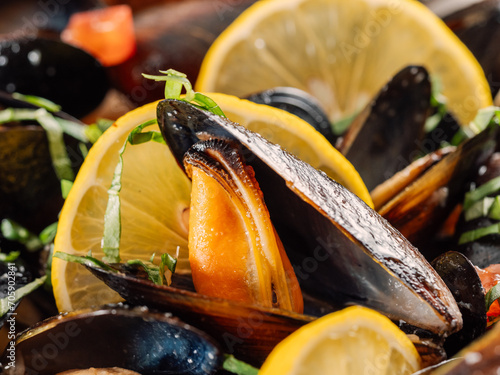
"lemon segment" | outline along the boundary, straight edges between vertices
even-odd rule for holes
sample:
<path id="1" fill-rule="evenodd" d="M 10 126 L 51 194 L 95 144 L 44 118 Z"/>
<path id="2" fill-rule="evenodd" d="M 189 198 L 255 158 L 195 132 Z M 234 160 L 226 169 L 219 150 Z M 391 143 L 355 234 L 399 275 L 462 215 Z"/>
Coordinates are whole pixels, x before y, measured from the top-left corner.
<path id="1" fill-rule="evenodd" d="M 422 4 L 413 0 L 355 0 L 347 2 L 343 0 L 271 0 L 257 2 L 240 15 L 215 41 L 204 58 L 196 85 L 196 90 L 228 93 L 241 97 L 267 89 L 280 86 L 291 86 L 307 91 L 318 99 L 333 123 L 351 116 L 365 106 L 376 94 L 399 70 L 408 65 L 421 65 L 428 69 L 431 75 L 439 79 L 450 110 L 458 119 L 461 124 L 467 124 L 474 119 L 478 109 L 491 105 L 492 99 L 487 80 L 479 64 L 472 54 L 441 20 Z"/>
<path id="2" fill-rule="evenodd" d="M 375 311 L 363 307 L 353 306 L 318 319 L 297 330 L 277 345 L 268 357 L 260 370 L 259 375 L 297 375 L 316 374 L 355 375 L 370 374 L 374 375 L 383 374 L 411 374 L 420 369 L 420 359 L 419 354 L 410 340 L 399 328 L 386 317 Z"/>

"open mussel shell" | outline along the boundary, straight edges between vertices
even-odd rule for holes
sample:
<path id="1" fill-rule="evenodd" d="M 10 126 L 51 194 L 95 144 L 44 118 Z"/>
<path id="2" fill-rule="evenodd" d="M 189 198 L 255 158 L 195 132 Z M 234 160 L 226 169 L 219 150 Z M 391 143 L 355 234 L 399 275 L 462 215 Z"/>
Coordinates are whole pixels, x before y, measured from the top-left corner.
<path id="1" fill-rule="evenodd" d="M 223 346 L 225 352 L 256 365 L 260 365 L 279 342 L 300 327 L 312 321 L 314 317 L 276 309 L 269 309 L 202 295 L 189 290 L 174 287 L 153 285 L 150 281 L 120 273 L 114 273 L 95 268 L 88 267 L 91 272 L 119 294 L 129 303 L 136 305 L 145 305 L 163 311 L 168 311 L 179 317 L 184 321 L 208 333 Z"/>
<path id="2" fill-rule="evenodd" d="M 447 287 L 419 252 L 403 236 L 356 196 L 321 172 L 258 135 L 226 119 L 198 109 L 182 101 L 166 100 L 158 103 L 157 116 L 161 130 L 174 155 L 180 163 L 187 149 L 200 138 L 216 137 L 235 139 L 245 147 L 242 151 L 247 163 L 253 167 L 270 213 L 271 219 L 283 243 L 302 289 L 307 294 L 330 305 L 332 310 L 351 304 L 360 304 L 377 310 L 396 320 L 401 320 L 436 333 L 446 335 L 461 328 L 461 317 L 457 306 Z"/>
<path id="3" fill-rule="evenodd" d="M 473 264 L 462 254 L 458 252 L 450 251 L 441 255 L 432 262 L 433 267 L 441 277 L 448 287 L 458 303 L 463 321 L 463 328 L 446 339 L 444 347 L 449 357 L 455 354 L 461 349 L 485 332 L 487 320 L 484 300 L 485 292 L 478 274 Z"/>
<path id="4" fill-rule="evenodd" d="M 429 241 L 433 239 L 436 232 L 463 197 L 468 182 L 472 180 L 477 170 L 493 153 L 497 144 L 500 132 L 497 124 L 492 124 L 475 136 L 462 143 L 458 147 L 429 169 L 425 173 L 377 211 L 406 237 L 410 242 L 419 247 L 420 251 L 429 259 L 435 258 L 438 254 L 433 253 L 434 249 L 428 246 Z"/>
<path id="5" fill-rule="evenodd" d="M 7 347 L 2 359 L 5 374 L 26 374 L 30 373 L 53 375 L 66 370 L 79 369 L 117 367 L 135 371 L 143 375 L 154 374 L 212 374 L 220 367 L 222 354 L 217 344 L 206 334 L 184 323 L 168 314 L 155 313 L 143 308 L 129 308 L 121 306 L 108 306 L 94 310 L 90 309 L 77 311 L 57 316 L 41 322 L 20 334 L 15 340 L 13 352 Z"/>
<path id="6" fill-rule="evenodd" d="M 408 66 L 399 72 L 382 88 L 377 96 L 354 120 L 347 132 L 337 144 L 337 148 L 353 165 L 360 174 L 368 189 L 371 190 L 409 164 L 419 151 L 418 147 L 424 135 L 424 125 L 430 111 L 430 105 L 431 87 L 429 75 L 425 68 L 417 66 Z"/>
<path id="7" fill-rule="evenodd" d="M 62 106 L 63 111 L 80 118 L 89 113 L 100 104 L 109 88 L 107 75 L 104 69 L 96 59 L 82 50 L 59 41 L 39 38 L 35 39 L 24 38 L 17 40 L 0 40 L 0 89 L 9 93 L 16 92 L 27 95 L 36 95 L 50 100 Z"/>
<path id="8" fill-rule="evenodd" d="M 442 158 L 455 150 L 455 146 L 448 146 L 430 153 L 416 160 L 402 170 L 395 174 L 390 178 L 377 186 L 370 193 L 372 199 L 374 204 L 374 209 L 378 211 L 388 202 L 419 178 L 430 168 L 442 159 Z"/>
<path id="9" fill-rule="evenodd" d="M 318 100 L 310 94 L 297 88 L 291 87 L 277 87 L 247 96 L 247 99 L 259 104 L 263 104 L 282 109 L 299 117 L 309 123 L 329 141 L 333 144 L 335 143 L 335 137 L 329 120 L 327 115 L 322 108 Z"/>

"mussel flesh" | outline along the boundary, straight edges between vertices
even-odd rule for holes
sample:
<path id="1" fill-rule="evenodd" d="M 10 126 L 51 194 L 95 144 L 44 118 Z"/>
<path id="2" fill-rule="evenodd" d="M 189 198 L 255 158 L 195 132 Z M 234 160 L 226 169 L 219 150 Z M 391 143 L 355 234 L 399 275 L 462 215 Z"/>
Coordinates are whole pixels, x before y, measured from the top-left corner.
<path id="1" fill-rule="evenodd" d="M 275 307 L 290 311 L 303 312 L 303 303 L 299 285 L 281 242 L 270 220 L 269 214 L 251 167 L 245 166 L 234 146 L 230 142 L 214 139 L 196 143 L 189 149 L 184 158 L 185 169 L 192 181 L 191 204 L 189 220 L 189 258 L 193 280 L 196 290 L 201 294 L 270 307 Z"/>

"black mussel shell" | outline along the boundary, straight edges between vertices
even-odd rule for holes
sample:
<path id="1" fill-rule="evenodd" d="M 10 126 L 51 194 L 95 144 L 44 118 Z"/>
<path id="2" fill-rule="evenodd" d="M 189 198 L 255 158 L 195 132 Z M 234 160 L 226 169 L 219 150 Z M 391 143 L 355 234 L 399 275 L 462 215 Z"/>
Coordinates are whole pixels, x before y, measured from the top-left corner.
<path id="1" fill-rule="evenodd" d="M 275 309 L 262 308 L 217 298 L 204 296 L 189 290 L 184 289 L 184 280 L 179 284 L 176 280 L 179 276 L 174 274 L 173 281 L 181 288 L 164 285 L 160 286 L 152 284 L 149 280 L 123 273 L 115 273 L 92 267 L 87 267 L 92 273 L 114 290 L 129 303 L 135 305 L 143 305 L 163 311 L 169 311 L 177 316 L 187 323 L 206 332 L 219 342 L 227 354 L 232 354 L 256 366 L 260 366 L 275 346 L 283 339 L 300 327 L 312 321 L 313 317 Z"/>
<path id="2" fill-rule="evenodd" d="M 222 138 L 237 140 L 246 163 L 253 167 L 257 181 L 264 195 L 271 219 L 283 243 L 303 291 L 312 298 L 328 302 L 332 311 L 350 304 L 359 304 L 379 310 L 395 320 L 404 320 L 411 324 L 442 334 L 460 329 L 461 319 L 455 301 L 440 278 L 417 250 L 403 236 L 356 196 L 324 174 L 256 134 L 226 119 L 198 109 L 183 101 L 165 100 L 158 104 L 157 115 L 160 128 L 175 157 L 181 164 L 184 154 L 197 139 Z M 408 309 L 409 300 L 413 307 Z"/>
<path id="3" fill-rule="evenodd" d="M 101 103 L 109 88 L 107 75 L 104 69 L 96 59 L 87 53 L 75 47 L 56 40 L 44 39 L 26 39 L 0 41 L 0 89 L 9 93 L 16 92 L 28 95 L 34 95 L 46 98 L 62 106 L 63 111 L 79 118 L 89 113 Z"/>
<path id="4" fill-rule="evenodd" d="M 432 262 L 432 265 L 450 290 L 457 302 L 463 319 L 463 328 L 458 332 L 453 334 L 446 339 L 444 347 L 449 357 L 451 357 L 468 344 L 480 336 L 485 332 L 487 323 L 486 310 L 484 300 L 485 292 L 478 274 L 473 264 L 462 254 L 458 252 L 450 251 L 441 255 Z"/>
<path id="5" fill-rule="evenodd" d="M 217 344 L 206 334 L 184 323 L 168 314 L 151 312 L 144 308 L 129 308 L 118 305 L 105 307 L 95 310 L 81 310 L 57 316 L 41 322 L 20 334 L 17 338 L 12 352 L 7 348 L 2 358 L 3 374 L 20 374 L 35 373 L 41 375 L 52 375 L 66 370 L 95 368 L 118 367 L 135 371 L 143 375 L 164 374 L 186 374 L 198 375 L 213 374 L 221 365 L 222 353 Z"/>
<path id="6" fill-rule="evenodd" d="M 424 126 L 430 110 L 430 103 L 431 87 L 429 75 L 425 68 L 417 66 L 408 66 L 396 74 L 380 91 L 376 98 L 356 117 L 337 147 L 353 165 L 359 173 L 369 191 L 411 163 L 421 153 L 420 146 L 424 133 Z"/>
<path id="7" fill-rule="evenodd" d="M 263 104 L 282 109 L 299 117 L 309 123 L 327 139 L 334 145 L 335 139 L 329 119 L 317 99 L 305 91 L 292 87 L 277 87 L 247 96 L 247 99 L 259 104 Z"/>
<path id="8" fill-rule="evenodd" d="M 500 135 L 498 125 L 492 124 L 476 136 L 460 144 L 457 148 L 432 167 L 418 179 L 380 209 L 379 213 L 385 218 L 409 240 L 430 260 L 434 259 L 437 255 L 428 245 L 447 217 L 462 199 L 468 184 L 474 177 L 476 170 L 493 154 Z"/>

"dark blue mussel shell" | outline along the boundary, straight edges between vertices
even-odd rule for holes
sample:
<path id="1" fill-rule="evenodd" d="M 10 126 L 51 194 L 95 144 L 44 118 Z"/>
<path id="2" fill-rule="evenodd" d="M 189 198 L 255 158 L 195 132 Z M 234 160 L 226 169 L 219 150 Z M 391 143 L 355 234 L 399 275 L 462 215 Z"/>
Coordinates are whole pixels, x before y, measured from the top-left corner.
<path id="1" fill-rule="evenodd" d="M 162 374 L 182 374 L 201 375 L 215 373 L 220 366 L 222 355 L 218 346 L 208 335 L 184 323 L 168 314 L 151 312 L 144 308 L 130 308 L 119 305 L 114 305 L 92 310 L 81 310 L 54 317 L 39 323 L 30 329 L 20 334 L 15 343 L 15 367 L 9 366 L 9 354 L 7 350 L 2 359 L 5 374 L 21 374 L 30 373 L 42 375 L 54 374 L 71 369 L 79 369 L 117 367 L 135 371 L 143 375 Z"/>

